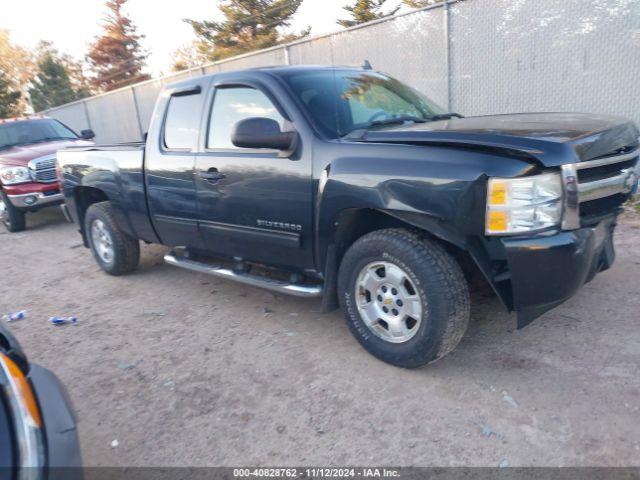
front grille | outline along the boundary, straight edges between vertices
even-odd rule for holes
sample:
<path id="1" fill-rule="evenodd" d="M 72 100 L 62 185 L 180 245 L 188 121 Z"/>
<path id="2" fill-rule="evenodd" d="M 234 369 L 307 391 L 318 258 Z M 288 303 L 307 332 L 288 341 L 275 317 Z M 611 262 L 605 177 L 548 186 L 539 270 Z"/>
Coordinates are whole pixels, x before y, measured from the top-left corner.
<path id="1" fill-rule="evenodd" d="M 614 195 L 584 202 L 580 204 L 580 221 L 583 226 L 588 226 L 599 222 L 602 218 L 618 211 L 620 207 L 627 197 L 622 194 L 616 194 Z"/>
<path id="2" fill-rule="evenodd" d="M 640 147 L 620 154 L 606 156 L 590 161 L 561 166 L 565 191 L 565 210 L 563 222 L 563 228 L 569 230 L 594 224 L 603 217 L 618 211 L 638 181 L 638 175 L 640 171 Z"/>
<path id="3" fill-rule="evenodd" d="M 629 160 L 611 164 L 607 164 L 600 166 L 579 170 L 578 171 L 578 179 L 579 183 L 585 183 L 600 180 L 614 176 L 619 175 L 621 171 L 630 168 L 632 168 L 636 165 L 637 159 Z"/>
<path id="4" fill-rule="evenodd" d="M 29 166 L 32 172 L 33 179 L 37 182 L 42 183 L 52 183 L 57 181 L 56 166 L 56 159 L 55 156 L 41 159 L 37 159 L 30 162 Z"/>

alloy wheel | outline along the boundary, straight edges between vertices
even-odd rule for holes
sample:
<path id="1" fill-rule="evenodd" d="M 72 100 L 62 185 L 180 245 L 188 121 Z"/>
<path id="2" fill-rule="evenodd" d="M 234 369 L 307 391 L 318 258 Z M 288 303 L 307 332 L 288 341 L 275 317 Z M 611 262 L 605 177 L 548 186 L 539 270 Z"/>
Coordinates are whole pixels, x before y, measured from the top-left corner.
<path id="1" fill-rule="evenodd" d="M 92 242 L 95 250 L 100 259 L 107 264 L 111 264 L 114 260 L 114 247 L 112 238 L 103 221 L 96 219 L 91 223 L 91 232 Z"/>
<path id="2" fill-rule="evenodd" d="M 363 321 L 372 333 L 383 340 L 393 343 L 404 343 L 413 338 L 419 329 L 422 319 L 422 302 L 418 290 L 408 274 L 400 267 L 388 261 L 371 262 L 361 270 L 356 281 L 357 307 Z"/>

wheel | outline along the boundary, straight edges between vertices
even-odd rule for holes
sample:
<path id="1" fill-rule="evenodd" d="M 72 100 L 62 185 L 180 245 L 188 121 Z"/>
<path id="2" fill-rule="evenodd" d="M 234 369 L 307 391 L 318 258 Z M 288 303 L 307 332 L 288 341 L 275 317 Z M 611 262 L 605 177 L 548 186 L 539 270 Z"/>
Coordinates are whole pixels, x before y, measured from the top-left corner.
<path id="1" fill-rule="evenodd" d="M 406 368 L 415 368 L 437 360 L 453 350 L 465 334 L 470 318 L 470 305 L 468 289 L 461 268 L 451 255 L 439 244 L 403 229 L 387 229 L 370 233 L 357 240 L 344 255 L 339 271 L 338 290 L 342 309 L 351 332 L 368 352 L 387 363 Z"/>
<path id="2" fill-rule="evenodd" d="M 140 254 L 139 241 L 133 238 L 120 230 L 114 218 L 112 208 L 109 202 L 102 202 L 91 205 L 87 210 L 85 216 L 85 230 L 90 247 L 97 262 L 105 272 L 116 276 L 128 273 L 136 269 L 139 262 Z"/>
<path id="3" fill-rule="evenodd" d="M 8 231 L 13 233 L 23 231 L 26 229 L 26 216 L 25 212 L 18 209 L 12 205 L 6 194 L 3 190 L 0 190 L 0 220 L 4 225 Z"/>

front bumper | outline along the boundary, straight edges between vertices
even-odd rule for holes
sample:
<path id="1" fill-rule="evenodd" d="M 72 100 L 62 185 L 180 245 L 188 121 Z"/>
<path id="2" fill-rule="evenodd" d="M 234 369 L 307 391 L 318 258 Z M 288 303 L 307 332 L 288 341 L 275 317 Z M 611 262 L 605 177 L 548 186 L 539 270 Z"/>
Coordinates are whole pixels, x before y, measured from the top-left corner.
<path id="1" fill-rule="evenodd" d="M 613 234 L 616 223 L 616 216 L 611 216 L 592 227 L 560 232 L 552 235 L 527 238 L 505 238 L 501 240 L 505 250 L 510 273 L 513 302 L 513 307 L 518 315 L 518 328 L 522 328 L 547 311 L 566 301 L 599 272 L 608 269 L 613 263 L 615 256 L 613 241 Z"/>
<path id="2" fill-rule="evenodd" d="M 63 203 L 63 197 L 61 193 L 47 195 L 40 193 L 35 194 L 28 194 L 11 196 L 7 195 L 13 206 L 22 209 L 29 209 L 40 208 L 48 206 L 55 206 Z"/>
<path id="3" fill-rule="evenodd" d="M 57 183 L 46 184 L 38 183 L 32 183 L 14 186 L 3 186 L 9 200 L 14 207 L 27 210 L 59 205 L 63 203 L 64 200 Z"/>

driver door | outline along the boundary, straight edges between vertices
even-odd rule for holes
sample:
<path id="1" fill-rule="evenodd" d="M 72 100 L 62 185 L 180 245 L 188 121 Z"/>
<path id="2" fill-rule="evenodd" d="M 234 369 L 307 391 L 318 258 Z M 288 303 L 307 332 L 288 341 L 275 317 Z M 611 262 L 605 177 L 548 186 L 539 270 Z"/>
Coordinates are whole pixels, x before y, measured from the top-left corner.
<path id="1" fill-rule="evenodd" d="M 277 121 L 282 129 L 289 121 L 285 113 L 263 89 L 255 85 L 233 83 L 228 85 L 217 85 L 212 95 L 204 149 L 196 155 L 196 183 L 201 241 L 204 248 L 212 253 L 273 265 L 306 268 L 312 264 L 312 203 L 311 158 L 301 141 L 292 157 L 283 158 L 278 150 L 237 148 L 231 141 L 231 130 L 238 121 L 253 117 L 266 117 Z"/>

